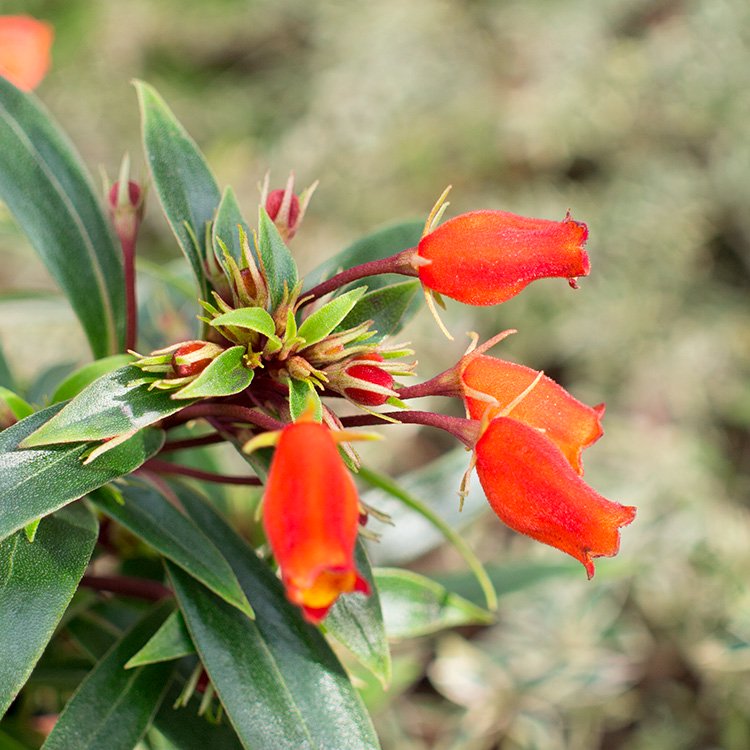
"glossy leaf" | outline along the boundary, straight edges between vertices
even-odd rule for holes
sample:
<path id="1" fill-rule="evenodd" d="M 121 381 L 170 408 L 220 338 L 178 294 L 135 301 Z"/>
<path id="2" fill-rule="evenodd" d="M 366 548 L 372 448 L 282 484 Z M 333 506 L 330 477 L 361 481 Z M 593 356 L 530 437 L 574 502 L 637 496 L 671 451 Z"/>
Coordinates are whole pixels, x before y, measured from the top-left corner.
<path id="1" fill-rule="evenodd" d="M 338 331 L 354 327 L 369 320 L 373 321 L 372 329 L 377 331 L 377 336 L 369 340 L 376 342 L 399 332 L 408 321 L 421 306 L 417 293 L 421 287 L 418 281 L 404 281 L 382 287 L 366 294 L 362 297 L 338 326 Z"/>
<path id="2" fill-rule="evenodd" d="M 144 147 L 154 186 L 165 214 L 182 250 L 190 263 L 201 290 L 206 290 L 204 263 L 207 254 L 204 245 L 207 224 L 212 221 L 221 197 L 214 178 L 203 156 L 195 143 L 157 92 L 149 85 L 139 81 L 135 83 L 141 111 Z"/>
<path id="3" fill-rule="evenodd" d="M 118 477 L 133 471 L 159 450 L 164 441 L 164 431 L 153 429 L 143 430 L 87 464 L 81 462 L 91 447 L 81 443 L 50 446 L 26 450 L 18 448 L 18 443 L 59 409 L 57 405 L 33 415 L 0 433 L 0 540 L 38 518 L 47 515 L 78 498 Z"/>
<path id="4" fill-rule="evenodd" d="M 236 614 L 208 591 L 182 575 L 182 583 L 189 582 L 190 590 L 183 586 L 177 593 L 193 640 L 239 736 L 247 748 L 273 748 L 277 750 L 352 748 L 367 750 L 379 747 L 371 722 L 343 669 L 320 632 L 303 621 L 298 609 L 287 601 L 281 583 L 275 575 L 202 497 L 182 484 L 174 483 L 174 487 L 183 506 L 192 518 L 223 551 L 255 609 L 256 620 L 240 622 Z M 286 735 L 287 722 L 293 724 Z"/>
<path id="5" fill-rule="evenodd" d="M 212 237 L 213 251 L 223 266 L 223 250 L 219 243 L 221 241 L 238 264 L 242 263 L 243 255 L 238 226 L 242 227 L 247 237 L 251 236 L 250 230 L 242 215 L 236 196 L 231 187 L 227 187 L 221 198 L 212 227 Z"/>
<path id="6" fill-rule="evenodd" d="M 442 629 L 463 625 L 476 624 L 490 624 L 493 620 L 492 614 L 457 595 L 452 593 L 439 584 L 424 576 L 406 570 L 381 568 L 375 570 L 375 577 L 380 594 L 386 629 L 389 637 L 398 639 L 411 638 L 435 632 Z"/>
<path id="7" fill-rule="evenodd" d="M 304 381 L 288 378 L 289 394 L 289 405 L 292 421 L 297 421 L 302 414 L 312 405 L 313 409 L 314 421 L 318 422 L 322 422 L 322 404 L 320 397 L 312 384 L 308 381 Z"/>
<path id="8" fill-rule="evenodd" d="M 0 718 L 25 682 L 54 632 L 74 593 L 87 566 L 97 538 L 98 526 L 95 519 L 85 506 L 78 504 L 47 518 L 41 527 L 33 544 L 28 542 L 23 532 L 19 532 L 0 543 L 0 637 L 2 641 L 0 664 Z"/>
<path id="9" fill-rule="evenodd" d="M 285 288 L 291 292 L 298 280 L 298 273 L 296 264 L 288 248 L 275 225 L 268 215 L 264 207 L 260 207 L 259 212 L 258 241 L 258 251 L 268 284 L 271 303 L 271 308 L 275 309 L 282 301 Z"/>
<path id="10" fill-rule="evenodd" d="M 82 391 L 59 412 L 24 441 L 23 448 L 62 443 L 102 440 L 139 430 L 184 408 L 190 402 L 173 400 L 169 392 L 148 389 L 147 385 L 131 385 L 132 382 L 142 378 L 143 374 L 136 366 L 126 366 L 100 377 Z"/>
<path id="11" fill-rule="evenodd" d="M 144 645 L 166 617 L 171 604 L 158 604 L 150 611 L 108 651 L 86 678 L 68 703 L 43 746 L 43 750 L 125 750 L 132 750 L 147 729 L 160 705 L 169 685 L 173 668 L 171 663 L 154 664 L 131 670 L 124 669 L 125 662 Z"/>
<path id="12" fill-rule="evenodd" d="M 179 400 L 227 396 L 241 392 L 251 384 L 255 372 L 244 364 L 246 350 L 245 346 L 235 346 L 226 350 L 212 361 L 195 379 L 172 396 L 174 400 Z"/>
<path id="13" fill-rule="evenodd" d="M 123 502 L 118 502 L 110 493 L 102 492 L 93 493 L 91 499 L 99 509 L 135 534 L 152 547 L 196 578 L 222 598 L 249 617 L 253 616 L 252 610 L 231 568 L 217 548 L 190 519 L 177 510 L 162 494 L 146 483 L 135 480 L 119 488 Z"/>
<path id="14" fill-rule="evenodd" d="M 358 541 L 355 551 L 356 568 L 370 584 L 371 593 L 368 597 L 361 594 L 348 594 L 340 596 L 330 611 L 324 622 L 325 630 L 344 646 L 369 670 L 375 675 L 383 686 L 387 687 L 391 678 L 391 660 L 379 594 L 363 542 Z"/>
<path id="15" fill-rule="evenodd" d="M 88 363 L 64 379 L 57 387 L 52 396 L 52 403 L 68 400 L 74 397 L 90 384 L 100 377 L 132 362 L 134 358 L 132 354 L 117 354 Z"/>
<path id="16" fill-rule="evenodd" d="M 385 258 L 404 250 L 417 245 L 421 237 L 425 222 L 409 221 L 384 228 L 360 239 L 320 265 L 305 277 L 305 288 L 309 289 L 334 275 L 342 269 Z M 390 283 L 395 277 L 387 275 L 382 277 L 368 277 L 366 282 L 370 291 Z"/>
<path id="17" fill-rule="evenodd" d="M 330 334 L 351 311 L 367 290 L 367 286 L 361 286 L 335 298 L 317 310 L 304 320 L 299 327 L 297 334 L 305 340 L 307 346 L 317 343 Z"/>
<path id="18" fill-rule="evenodd" d="M 245 307 L 243 308 L 238 308 L 218 316 L 211 321 L 212 327 L 221 326 L 232 326 L 246 329 L 260 333 L 268 337 L 274 336 L 276 327 L 273 319 L 267 311 L 259 307 Z"/>
<path id="19" fill-rule="evenodd" d="M 120 253 L 100 206 L 90 179 L 73 147 L 35 97 L 24 94 L 0 76 L 0 199 L 6 203 L 54 278 L 65 292 L 86 333 L 94 356 L 101 357 L 123 350 L 125 307 L 123 272 Z"/>
<path id="20" fill-rule="evenodd" d="M 0 425 L 7 424 L 14 420 L 17 421 L 25 418 L 33 413 L 33 408 L 23 399 L 15 393 L 7 388 L 0 386 Z"/>
<path id="21" fill-rule="evenodd" d="M 161 626 L 145 645 L 125 664 L 125 668 L 129 669 L 147 664 L 173 660 L 195 653 L 195 648 L 186 627 L 183 616 L 178 610 L 171 613 Z"/>

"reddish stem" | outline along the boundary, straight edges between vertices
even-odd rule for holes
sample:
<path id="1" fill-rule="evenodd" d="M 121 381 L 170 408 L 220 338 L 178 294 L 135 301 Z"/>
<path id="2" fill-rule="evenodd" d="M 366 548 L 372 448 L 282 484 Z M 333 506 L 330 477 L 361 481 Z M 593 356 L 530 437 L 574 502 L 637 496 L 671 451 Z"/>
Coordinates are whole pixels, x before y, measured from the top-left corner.
<path id="1" fill-rule="evenodd" d="M 322 282 L 303 294 L 303 298 L 300 308 L 342 286 L 365 277 L 389 273 L 412 276 L 416 276 L 417 272 L 410 262 L 417 248 L 410 248 L 392 256 L 382 259 L 372 261 L 346 269 L 327 280 Z"/>
<path id="2" fill-rule="evenodd" d="M 217 433 L 213 433 L 199 437 L 170 441 L 165 442 L 160 452 L 161 453 L 182 450 L 220 443 L 225 441 L 224 437 Z"/>
<path id="3" fill-rule="evenodd" d="M 84 575 L 81 580 L 80 585 L 98 591 L 105 591 L 132 597 L 156 601 L 173 596 L 172 591 L 157 581 L 126 576 L 102 576 Z"/>
<path id="4" fill-rule="evenodd" d="M 205 481 L 225 484 L 242 485 L 252 485 L 257 486 L 261 484 L 258 477 L 229 476 L 197 469 L 154 458 L 146 462 L 142 468 L 153 472 L 185 476 Z"/>
<path id="5" fill-rule="evenodd" d="M 401 411 L 399 412 L 389 412 L 383 415 L 394 419 L 401 423 L 419 424 L 438 428 L 447 431 L 469 448 L 473 448 L 479 437 L 480 424 L 477 420 L 473 420 L 421 411 Z M 366 414 L 341 418 L 341 423 L 345 428 L 375 425 L 386 425 L 390 423 L 374 415 Z"/>
<path id="6" fill-rule="evenodd" d="M 222 418 L 237 422 L 253 424 L 265 430 L 276 431 L 283 428 L 284 424 L 256 410 L 234 404 L 204 402 L 187 407 L 174 416 L 163 421 L 166 427 L 174 427 L 198 418 Z"/>
<path id="7" fill-rule="evenodd" d="M 125 350 L 132 350 L 136 348 L 137 330 L 137 310 L 135 264 L 135 238 L 126 238 L 121 238 L 123 258 L 126 299 L 126 331 Z"/>

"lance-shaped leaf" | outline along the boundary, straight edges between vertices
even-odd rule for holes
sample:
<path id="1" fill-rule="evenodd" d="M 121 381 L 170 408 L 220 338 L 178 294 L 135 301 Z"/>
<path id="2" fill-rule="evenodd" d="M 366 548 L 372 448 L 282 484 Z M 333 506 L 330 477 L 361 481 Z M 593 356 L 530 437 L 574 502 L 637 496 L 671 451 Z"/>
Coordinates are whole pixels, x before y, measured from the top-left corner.
<path id="1" fill-rule="evenodd" d="M 35 97 L 22 93 L 0 75 L 0 199 L 6 203 L 54 278 L 65 292 L 86 333 L 94 356 L 101 357 L 122 350 L 124 343 L 125 298 L 121 257 L 88 175 L 73 147 Z"/>
<path id="2" fill-rule="evenodd" d="M 134 358 L 132 354 L 117 354 L 88 363 L 65 378 L 57 387 L 52 396 L 52 403 L 68 400 L 74 397 L 90 384 L 100 377 L 132 362 Z"/>
<path id="3" fill-rule="evenodd" d="M 0 637 L 2 641 L 2 657 L 0 661 L 0 718 L 25 682 L 42 653 L 67 607 L 87 566 L 97 538 L 98 526 L 94 517 L 84 505 L 78 504 L 47 518 L 39 530 L 34 542 L 30 543 L 22 532 L 17 533 L 0 543 Z"/>
<path id="4" fill-rule="evenodd" d="M 330 334 L 352 310 L 367 290 L 367 286 L 361 286 L 335 298 L 310 315 L 299 327 L 297 335 L 305 340 L 307 346 L 317 343 Z"/>
<path id="5" fill-rule="evenodd" d="M 252 610 L 231 568 L 217 548 L 190 519 L 178 511 L 164 496 L 151 486 L 144 483 L 134 481 L 120 488 L 122 501 L 118 502 L 111 493 L 103 492 L 92 493 L 91 498 L 97 507 L 208 587 L 218 595 L 249 617 L 253 616 Z"/>
<path id="6" fill-rule="evenodd" d="M 7 388 L 0 386 L 0 429 L 7 425 L 31 415 L 34 410 L 27 402 L 15 393 Z"/>
<path id="7" fill-rule="evenodd" d="M 258 244 L 259 258 L 263 267 L 268 285 L 272 309 L 276 308 L 283 299 L 285 288 L 291 291 L 298 282 L 298 273 L 296 264 L 288 248 L 275 225 L 266 212 L 265 208 L 261 206 L 259 211 Z"/>
<path id="8" fill-rule="evenodd" d="M 257 332 L 269 338 L 275 338 L 275 322 L 269 313 L 264 309 L 257 307 L 245 307 L 235 309 L 219 315 L 212 319 L 210 324 L 214 327 L 221 326 L 230 326 Z"/>
<path id="9" fill-rule="evenodd" d="M 251 232 L 243 217 L 234 192 L 231 187 L 227 187 L 222 196 L 212 226 L 212 243 L 214 253 L 223 265 L 223 249 L 219 241 L 220 240 L 238 264 L 243 261 L 242 247 L 238 227 L 241 226 L 246 236 L 250 238 Z"/>
<path id="10" fill-rule="evenodd" d="M 389 336 L 397 334 L 421 306 L 420 299 L 417 294 L 421 286 L 418 281 L 405 281 L 382 287 L 366 294 L 360 299 L 338 326 L 337 330 L 353 328 L 369 320 L 373 321 L 371 328 L 378 333 L 369 341 L 375 343 Z"/>
<path id="11" fill-rule="evenodd" d="M 113 646 L 84 680 L 65 708 L 43 746 L 43 750 L 102 750 L 132 750 L 146 731 L 158 709 L 169 685 L 173 668 L 172 663 L 162 663 L 140 667 L 134 670 L 127 670 L 123 667 L 132 654 L 142 648 L 170 611 L 171 604 L 161 603 L 151 610 Z"/>
<path id="12" fill-rule="evenodd" d="M 277 750 L 328 750 L 332 748 L 355 748 L 365 750 L 379 747 L 371 722 L 340 664 L 319 631 L 304 622 L 298 609 L 287 601 L 281 583 L 270 569 L 197 493 L 181 484 L 173 483 L 182 505 L 196 523 L 221 547 L 255 609 L 256 619 L 240 621 L 238 614 L 178 570 L 179 582 L 172 578 L 193 641 L 238 734 L 247 748 L 273 748 Z"/>
<path id="13" fill-rule="evenodd" d="M 409 221 L 384 228 L 360 239 L 320 265 L 305 277 L 305 288 L 309 289 L 334 275 L 343 269 L 362 264 L 370 261 L 384 259 L 401 251 L 417 245 L 421 237 L 425 222 Z M 366 283 L 371 291 L 392 282 L 395 277 L 389 275 L 381 277 L 368 277 Z"/>
<path id="14" fill-rule="evenodd" d="M 370 584 L 371 594 L 366 597 L 359 594 L 348 594 L 340 596 L 330 611 L 324 622 L 325 630 L 350 651 L 369 670 L 375 675 L 385 688 L 389 684 L 391 676 L 391 660 L 377 585 L 363 543 L 359 540 L 355 550 L 356 568 Z"/>
<path id="15" fill-rule="evenodd" d="M 136 366 L 126 366 L 113 371 L 97 379 L 66 404 L 62 410 L 24 440 L 23 447 L 27 448 L 58 443 L 102 440 L 140 430 L 184 408 L 190 402 L 173 400 L 168 392 L 133 384 L 143 377 L 143 373 Z"/>
<path id="16" fill-rule="evenodd" d="M 203 156 L 195 143 L 157 92 L 149 85 L 139 81 L 135 83 L 141 110 L 144 147 L 155 188 L 167 219 L 185 255 L 190 263 L 202 291 L 206 289 L 204 264 L 207 250 L 204 246 L 207 223 L 212 221 L 220 200 L 220 194 L 214 178 Z"/>
<path id="17" fill-rule="evenodd" d="M 177 611 L 171 613 L 162 625 L 145 645 L 126 663 L 125 668 L 129 669 L 147 664 L 174 660 L 195 653 L 195 649 L 186 626 L 181 612 Z"/>
<path id="18" fill-rule="evenodd" d="M 54 511 L 118 477 L 135 470 L 160 449 L 164 441 L 164 432 L 151 428 L 140 432 L 86 464 L 81 463 L 91 447 L 84 443 L 46 446 L 27 450 L 18 448 L 19 442 L 61 408 L 54 406 L 25 419 L 0 433 L 0 540 L 33 521 Z"/>
<path id="19" fill-rule="evenodd" d="M 251 384 L 255 373 L 244 364 L 246 350 L 245 346 L 235 346 L 226 350 L 212 361 L 195 379 L 176 393 L 171 394 L 173 399 L 178 400 L 226 396 L 241 392 Z"/>
<path id="20" fill-rule="evenodd" d="M 493 620 L 493 614 L 447 590 L 442 586 L 426 577 L 406 570 L 381 568 L 375 570 L 375 578 L 380 595 L 386 629 L 389 637 L 397 639 L 411 638 L 435 632 L 442 629 L 461 625 L 480 624 L 490 624 Z"/>
<path id="21" fill-rule="evenodd" d="M 292 421 L 297 421 L 304 412 L 312 405 L 314 422 L 322 422 L 322 403 L 318 394 L 311 382 L 291 378 L 287 380 L 289 388 L 289 405 Z"/>

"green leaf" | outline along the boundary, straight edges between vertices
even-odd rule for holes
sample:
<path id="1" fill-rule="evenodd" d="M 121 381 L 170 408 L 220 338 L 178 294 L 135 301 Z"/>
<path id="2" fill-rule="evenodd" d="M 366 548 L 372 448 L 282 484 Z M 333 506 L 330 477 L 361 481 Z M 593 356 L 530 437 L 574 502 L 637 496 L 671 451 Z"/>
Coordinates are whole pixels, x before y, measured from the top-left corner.
<path id="1" fill-rule="evenodd" d="M 246 747 L 285 750 L 348 748 L 367 750 L 379 747 L 371 722 L 339 662 L 318 630 L 304 623 L 299 610 L 287 601 L 281 583 L 270 569 L 197 493 L 181 484 L 173 483 L 174 488 L 183 506 L 196 523 L 223 551 L 255 609 L 256 621 L 243 620 L 220 600 L 177 570 L 179 583 L 173 578 L 178 599 L 194 643 L 235 728 Z"/>
<path id="2" fill-rule="evenodd" d="M 375 260 L 383 259 L 408 248 L 416 246 L 421 238 L 425 222 L 409 221 L 384 228 L 360 239 L 320 265 L 305 277 L 305 288 L 309 289 L 334 275 L 341 270 Z M 391 274 L 380 277 L 368 277 L 367 284 L 371 291 L 391 283 Z"/>
<path id="3" fill-rule="evenodd" d="M 340 596 L 330 611 L 324 622 L 325 630 L 350 651 L 369 671 L 373 673 L 385 688 L 389 684 L 391 677 L 391 659 L 378 590 L 363 543 L 358 541 L 355 552 L 357 569 L 370 585 L 371 593 L 368 597 L 356 593 Z"/>
<path id="4" fill-rule="evenodd" d="M 7 424 L 15 420 L 20 420 L 32 414 L 34 410 L 27 402 L 15 393 L 7 388 L 0 386 L 0 424 Z"/>
<path id="5" fill-rule="evenodd" d="M 492 614 L 457 595 L 452 593 L 436 582 L 414 572 L 398 569 L 381 568 L 375 570 L 375 578 L 380 594 L 387 633 L 390 638 L 402 639 L 416 637 L 459 625 L 488 624 L 494 620 Z"/>
<path id="6" fill-rule="evenodd" d="M 239 328 L 243 328 L 260 333 L 268 337 L 275 337 L 275 322 L 269 313 L 264 309 L 257 307 L 244 307 L 235 309 L 220 315 L 211 320 L 212 327 L 221 326 L 231 326 Z"/>
<path id="7" fill-rule="evenodd" d="M 124 345 L 125 312 L 125 292 L 121 256 L 87 173 L 73 147 L 35 97 L 24 94 L 0 76 L 0 199 L 6 203 L 54 278 L 65 292 L 86 333 L 94 356 L 100 357 L 120 351 Z"/>
<path id="8" fill-rule="evenodd" d="M 343 330 L 354 327 L 369 320 L 373 321 L 372 327 L 378 334 L 369 341 L 375 342 L 380 341 L 388 336 L 397 334 L 421 306 L 417 293 L 420 288 L 420 283 L 414 280 L 401 282 L 382 287 L 364 295 L 341 322 L 336 330 Z"/>
<path id="9" fill-rule="evenodd" d="M 207 223 L 212 221 L 220 200 L 220 194 L 214 178 L 203 156 L 194 142 L 155 89 L 141 81 L 135 81 L 141 112 L 144 147 L 155 188 L 165 214 L 182 250 L 190 263 L 201 290 L 205 297 L 206 286 L 204 265 L 207 249 L 203 246 Z M 199 243 L 197 248 L 188 226 Z"/>
<path id="10" fill-rule="evenodd" d="M 128 669 L 147 664 L 173 660 L 195 653 L 195 648 L 191 640 L 182 615 L 178 610 L 171 613 L 162 625 L 145 645 L 124 665 Z"/>
<path id="11" fill-rule="evenodd" d="M 322 422 L 322 404 L 320 398 L 313 385 L 309 381 L 305 381 L 289 378 L 287 382 L 289 387 L 289 398 L 290 414 L 293 421 L 297 421 L 302 414 L 308 409 L 310 404 L 313 403 L 313 417 L 315 422 Z"/>
<path id="12" fill-rule="evenodd" d="M 132 654 L 142 648 L 170 611 L 171 604 L 163 603 L 157 605 L 117 642 L 90 673 L 68 703 L 43 746 L 43 750 L 132 750 L 146 731 L 158 709 L 169 685 L 173 668 L 170 662 L 139 667 L 135 670 L 127 670 L 123 667 Z"/>
<path id="13" fill-rule="evenodd" d="M 98 378 L 128 364 L 134 360 L 133 354 L 117 354 L 88 363 L 64 379 L 57 387 L 50 400 L 54 403 L 71 399 Z"/>
<path id="14" fill-rule="evenodd" d="M 118 502 L 108 493 L 101 492 L 93 493 L 91 498 L 97 507 L 201 582 L 230 604 L 249 617 L 253 616 L 252 610 L 230 566 L 216 547 L 191 520 L 180 512 L 160 493 L 149 485 L 134 480 L 120 488 L 123 503 Z"/>
<path id="15" fill-rule="evenodd" d="M 33 544 L 29 543 L 21 531 L 0 543 L 0 636 L 2 640 L 0 664 L 0 718 L 3 715 L 25 682 L 42 653 L 67 607 L 87 566 L 97 538 L 98 525 L 92 514 L 83 505 L 78 504 L 48 518 L 41 527 Z"/>
<path id="16" fill-rule="evenodd" d="M 335 298 L 317 310 L 302 322 L 298 330 L 297 335 L 305 340 L 307 346 L 313 345 L 326 337 L 339 325 L 355 306 L 367 290 L 367 286 L 361 286 Z"/>
<path id="17" fill-rule="evenodd" d="M 0 341 L 0 386 L 12 391 L 15 392 L 19 390 L 12 372 L 5 355 L 4 348 Z"/>
<path id="18" fill-rule="evenodd" d="M 51 446 L 26 450 L 18 449 L 18 443 L 58 410 L 60 406 L 53 406 L 22 421 L 0 433 L 0 540 L 35 520 L 52 512 L 118 477 L 135 470 L 159 450 L 164 441 L 164 431 L 153 429 L 144 430 L 86 464 L 81 464 L 90 446 L 81 443 Z"/>
<path id="19" fill-rule="evenodd" d="M 291 292 L 298 280 L 298 273 L 296 264 L 287 246 L 279 233 L 277 228 L 266 212 L 265 208 L 261 206 L 259 210 L 258 246 L 260 259 L 268 284 L 271 303 L 271 309 L 276 309 L 283 299 L 285 287 Z"/>
<path id="20" fill-rule="evenodd" d="M 246 350 L 245 346 L 235 346 L 226 350 L 212 361 L 195 379 L 177 392 L 172 394 L 172 398 L 176 400 L 192 399 L 227 396 L 241 392 L 251 384 L 255 372 L 244 364 Z"/>
<path id="21" fill-rule="evenodd" d="M 219 241 L 220 239 L 239 266 L 243 261 L 242 246 L 237 225 L 242 227 L 247 237 L 251 237 L 251 232 L 243 217 L 234 192 L 231 187 L 227 187 L 221 198 L 212 227 L 212 243 L 214 253 L 223 265 L 223 251 Z"/>
<path id="22" fill-rule="evenodd" d="M 97 379 L 66 404 L 63 409 L 24 441 L 24 448 L 60 443 L 103 440 L 139 430 L 184 408 L 189 403 L 172 399 L 169 392 L 156 389 L 150 391 L 146 385 L 130 385 L 144 375 L 136 366 L 127 366 L 113 371 Z"/>
<path id="23" fill-rule="evenodd" d="M 41 517 L 35 520 L 24 526 L 23 530 L 28 542 L 33 543 L 36 537 L 37 532 L 41 521 Z"/>

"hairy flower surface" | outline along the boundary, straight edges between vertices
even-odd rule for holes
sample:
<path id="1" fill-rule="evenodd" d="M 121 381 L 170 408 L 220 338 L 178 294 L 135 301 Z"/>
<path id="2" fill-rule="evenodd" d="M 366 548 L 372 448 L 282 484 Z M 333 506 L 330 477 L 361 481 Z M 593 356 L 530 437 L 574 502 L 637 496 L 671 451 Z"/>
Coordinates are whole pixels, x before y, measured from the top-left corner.
<path id="1" fill-rule="evenodd" d="M 461 387 L 469 416 L 474 419 L 492 419 L 498 415 L 507 416 L 542 431 L 561 451 L 578 474 L 583 474 L 581 452 L 601 437 L 603 433 L 600 420 L 604 412 L 604 406 L 589 407 L 576 399 L 551 379 L 530 368 L 485 355 L 469 355 L 460 375 Z"/>
<path id="2" fill-rule="evenodd" d="M 525 423 L 508 417 L 497 417 L 492 421 L 475 446 L 477 473 L 490 505 L 501 520 L 510 527 L 539 541 L 557 548 L 579 560 L 585 566 L 589 579 L 594 575 L 593 557 L 614 556 L 619 548 L 619 528 L 634 520 L 636 509 L 610 501 L 597 493 L 582 480 L 556 445 L 541 432 Z"/>
<path id="3" fill-rule="evenodd" d="M 517 294 L 534 280 L 549 277 L 575 278 L 589 274 L 590 264 L 584 246 L 588 233 L 586 225 L 567 217 L 562 221 L 529 218 L 502 211 L 481 210 L 460 215 L 446 222 L 424 236 L 419 243 L 417 251 L 419 259 L 418 276 L 426 288 L 465 303 L 475 305 L 491 305 L 503 302 Z"/>
<path id="4" fill-rule="evenodd" d="M 273 553 L 280 567 L 288 598 L 301 607 L 307 620 L 314 623 L 321 621 L 340 594 L 355 591 L 369 594 L 369 584 L 358 572 L 353 558 L 359 523 L 359 501 L 354 483 L 339 454 L 331 430 L 323 424 L 304 420 L 288 425 L 281 431 L 266 486 L 263 509 L 264 528 Z"/>
<path id="5" fill-rule="evenodd" d="M 50 64 L 50 53 L 54 32 L 50 25 L 29 16 L 17 15 L 19 16 L 0 16 L 0 76 L 4 77 L 20 89 L 29 91 L 37 87 L 46 74 Z"/>

